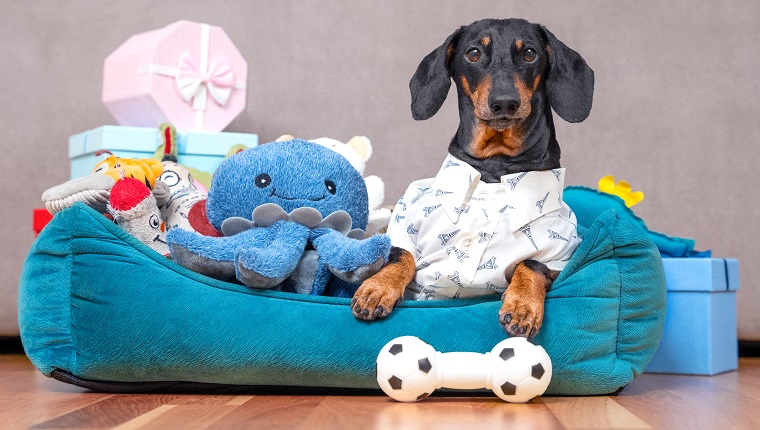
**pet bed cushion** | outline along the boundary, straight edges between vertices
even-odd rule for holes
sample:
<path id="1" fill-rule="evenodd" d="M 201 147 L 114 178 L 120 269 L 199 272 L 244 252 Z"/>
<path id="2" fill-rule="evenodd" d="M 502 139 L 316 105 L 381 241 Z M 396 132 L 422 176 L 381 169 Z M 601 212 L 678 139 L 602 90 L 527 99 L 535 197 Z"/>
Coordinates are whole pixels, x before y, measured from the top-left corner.
<path id="1" fill-rule="evenodd" d="M 386 320 L 370 323 L 355 320 L 349 309 L 349 299 L 252 290 L 240 285 L 219 281 L 191 272 L 149 249 L 94 210 L 79 204 L 57 214 L 32 247 L 20 278 L 19 319 L 23 345 L 33 363 L 43 374 L 90 388 L 112 391 L 145 391 L 186 388 L 210 390 L 222 384 L 234 387 L 246 386 L 378 388 L 374 374 L 376 355 L 385 343 L 400 335 L 416 335 L 443 352 L 458 351 L 486 352 L 506 336 L 497 321 L 499 298 L 411 302 L 403 302 Z M 611 210 L 598 217 L 585 231 L 584 240 L 547 295 L 544 325 L 534 342 L 542 344 L 552 358 L 554 373 L 547 394 L 588 395 L 615 393 L 646 368 L 658 345 L 664 324 L 665 290 L 663 267 L 656 248 L 643 232 Z"/>

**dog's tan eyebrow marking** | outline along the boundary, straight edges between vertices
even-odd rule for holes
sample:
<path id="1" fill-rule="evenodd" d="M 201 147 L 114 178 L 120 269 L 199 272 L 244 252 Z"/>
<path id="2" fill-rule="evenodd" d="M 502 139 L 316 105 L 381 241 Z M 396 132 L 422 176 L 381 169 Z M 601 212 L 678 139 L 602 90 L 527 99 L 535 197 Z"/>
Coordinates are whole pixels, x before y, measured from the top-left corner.
<path id="1" fill-rule="evenodd" d="M 516 46 L 518 50 L 521 50 L 523 45 L 523 41 L 521 39 L 517 39 L 515 43 Z"/>
<path id="2" fill-rule="evenodd" d="M 486 36 L 487 37 L 483 37 L 481 40 L 482 45 L 486 47 L 489 45 L 491 40 L 490 37 Z"/>

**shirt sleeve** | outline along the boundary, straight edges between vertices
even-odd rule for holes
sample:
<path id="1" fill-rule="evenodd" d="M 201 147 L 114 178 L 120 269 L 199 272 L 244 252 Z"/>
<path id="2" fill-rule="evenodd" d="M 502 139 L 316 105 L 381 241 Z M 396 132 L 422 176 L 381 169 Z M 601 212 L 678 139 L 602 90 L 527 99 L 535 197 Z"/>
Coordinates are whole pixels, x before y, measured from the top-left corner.
<path id="1" fill-rule="evenodd" d="M 413 198 L 408 191 L 403 197 L 399 200 L 392 213 L 390 222 L 387 230 L 387 234 L 390 238 L 393 246 L 399 247 L 409 251 L 417 259 L 416 239 L 416 235 L 410 232 L 408 220 L 409 218 L 409 199 Z"/>

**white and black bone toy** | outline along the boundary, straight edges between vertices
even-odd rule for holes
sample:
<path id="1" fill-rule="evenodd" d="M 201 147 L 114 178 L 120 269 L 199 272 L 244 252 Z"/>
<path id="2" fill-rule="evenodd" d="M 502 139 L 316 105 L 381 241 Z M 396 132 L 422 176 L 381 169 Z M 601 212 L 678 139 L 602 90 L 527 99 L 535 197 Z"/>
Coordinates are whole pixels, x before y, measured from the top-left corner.
<path id="1" fill-rule="evenodd" d="M 509 338 L 500 342 L 489 352 L 484 354 L 465 352 L 439 353 L 431 346 L 414 336 L 403 336 L 388 342 L 379 353 L 377 360 L 377 379 L 380 386 L 385 393 L 397 401 L 410 402 L 421 400 L 430 395 L 436 388 L 469 389 L 489 388 L 504 401 L 515 403 L 524 403 L 544 393 L 550 383 L 552 372 L 551 360 L 546 352 L 541 346 L 535 345 L 520 337 Z"/>

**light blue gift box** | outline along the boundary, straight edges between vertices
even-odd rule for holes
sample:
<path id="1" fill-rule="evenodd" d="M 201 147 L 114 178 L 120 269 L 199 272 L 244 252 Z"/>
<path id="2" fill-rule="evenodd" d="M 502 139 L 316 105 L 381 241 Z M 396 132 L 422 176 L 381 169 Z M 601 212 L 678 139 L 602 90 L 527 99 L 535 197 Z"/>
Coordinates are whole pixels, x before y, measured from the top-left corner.
<path id="1" fill-rule="evenodd" d="M 654 358 L 645 371 L 653 373 L 665 373 L 711 375 L 737 369 L 738 365 L 738 351 L 736 305 L 736 293 L 739 288 L 738 259 L 692 258 L 664 258 L 663 262 L 665 270 L 667 290 L 667 308 L 663 338 Z"/>
<path id="2" fill-rule="evenodd" d="M 107 154 L 96 157 L 95 152 L 102 150 L 108 150 L 118 157 L 133 158 L 151 158 L 163 141 L 160 130 L 156 128 L 117 126 L 103 126 L 69 137 L 69 156 L 71 163 L 71 179 L 86 176 L 93 170 L 99 160 L 106 158 Z M 214 172 L 232 146 L 239 144 L 254 148 L 258 143 L 258 136 L 254 134 L 223 132 L 205 132 L 177 131 L 178 163 L 209 173 Z"/>

